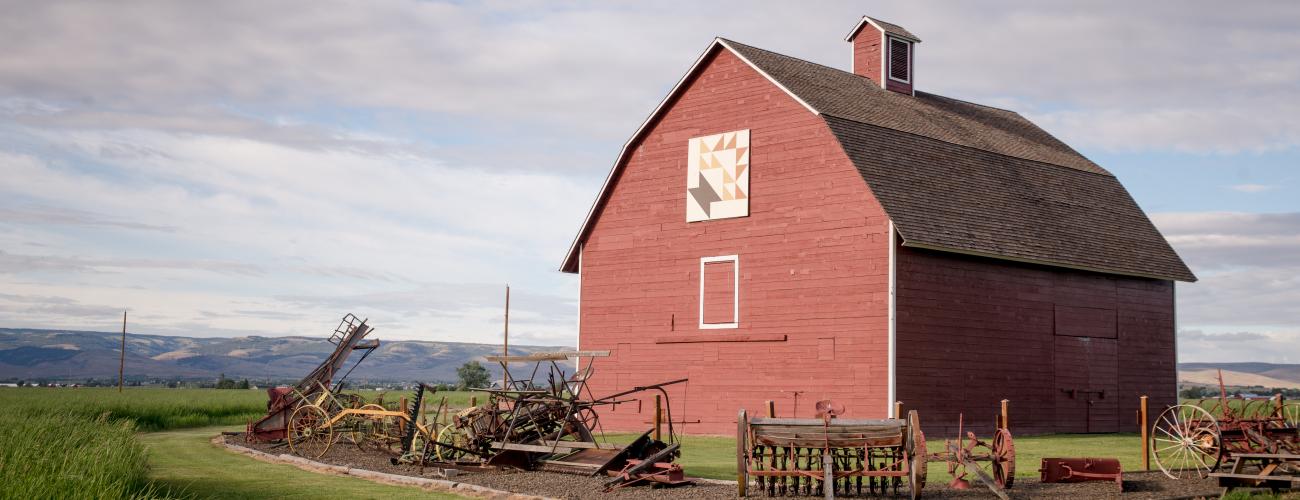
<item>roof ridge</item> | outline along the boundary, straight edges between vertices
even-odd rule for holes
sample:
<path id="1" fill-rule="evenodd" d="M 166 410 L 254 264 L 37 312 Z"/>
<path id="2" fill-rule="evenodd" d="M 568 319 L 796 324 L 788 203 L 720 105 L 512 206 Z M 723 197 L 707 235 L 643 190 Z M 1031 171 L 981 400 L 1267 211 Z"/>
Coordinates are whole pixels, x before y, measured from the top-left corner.
<path id="1" fill-rule="evenodd" d="M 747 48 L 770 53 L 775 55 L 792 59 L 805 63 L 817 66 L 861 78 L 869 79 L 868 77 L 838 68 L 783 53 L 770 50 L 748 44 L 723 37 L 716 37 L 726 43 L 741 45 Z M 916 90 L 916 93 L 921 93 L 939 98 L 951 100 L 973 105 L 1020 115 L 1017 111 L 944 95 L 920 90 Z M 872 90 L 884 90 L 875 86 Z M 901 95 L 906 97 L 905 93 Z"/>

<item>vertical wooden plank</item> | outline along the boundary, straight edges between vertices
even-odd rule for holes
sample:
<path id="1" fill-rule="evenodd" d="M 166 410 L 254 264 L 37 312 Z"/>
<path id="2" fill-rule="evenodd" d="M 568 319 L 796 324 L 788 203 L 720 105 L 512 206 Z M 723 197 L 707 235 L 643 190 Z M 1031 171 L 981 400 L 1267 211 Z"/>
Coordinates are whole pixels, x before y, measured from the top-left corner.
<path id="1" fill-rule="evenodd" d="M 1000 428 L 1009 430 L 1009 399 L 1002 399 L 1000 403 Z"/>
<path id="2" fill-rule="evenodd" d="M 1150 445 L 1148 419 L 1148 396 L 1144 395 L 1140 397 L 1139 416 L 1140 434 L 1142 442 L 1142 462 L 1144 470 L 1150 470 Z"/>
<path id="3" fill-rule="evenodd" d="M 656 441 L 661 441 L 662 416 L 661 395 L 657 393 L 654 397 L 653 438 Z"/>
<path id="4" fill-rule="evenodd" d="M 766 401 L 767 410 L 767 414 L 768 418 L 775 418 L 776 415 L 775 410 L 775 405 L 773 400 Z"/>

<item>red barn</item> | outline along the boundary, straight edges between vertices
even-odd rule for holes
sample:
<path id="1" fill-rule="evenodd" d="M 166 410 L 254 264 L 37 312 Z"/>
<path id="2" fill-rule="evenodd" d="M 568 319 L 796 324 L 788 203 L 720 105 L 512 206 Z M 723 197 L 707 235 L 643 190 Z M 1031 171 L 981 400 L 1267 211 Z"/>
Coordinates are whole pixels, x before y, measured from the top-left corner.
<path id="1" fill-rule="evenodd" d="M 672 390 L 674 416 L 692 433 L 731 433 L 739 408 L 761 411 L 764 400 L 775 399 L 780 416 L 811 417 L 816 400 L 833 399 L 858 418 L 889 417 L 893 400 L 920 411 L 926 430 L 950 434 L 960 412 L 980 427 L 991 427 L 1000 399 L 1011 400 L 1011 422 L 1018 433 L 1109 432 L 1130 428 L 1139 395 L 1149 394 L 1155 407 L 1175 401 L 1175 282 L 1196 279 L 1114 176 L 1015 112 L 916 91 L 917 37 L 896 25 L 865 17 L 850 32 L 853 71 L 848 72 L 718 38 L 626 143 L 561 267 L 580 276 L 580 350 L 611 350 L 611 357 L 596 359 L 592 389 L 601 394 L 680 377 L 691 381 Z M 605 428 L 645 429 L 652 406 L 629 405 L 602 414 Z"/>

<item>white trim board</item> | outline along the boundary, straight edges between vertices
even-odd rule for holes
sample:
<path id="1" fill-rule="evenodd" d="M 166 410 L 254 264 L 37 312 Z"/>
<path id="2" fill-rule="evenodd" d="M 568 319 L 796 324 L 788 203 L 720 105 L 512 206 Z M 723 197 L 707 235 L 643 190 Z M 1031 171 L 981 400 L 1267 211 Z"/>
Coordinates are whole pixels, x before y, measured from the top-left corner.
<path id="1" fill-rule="evenodd" d="M 894 403 L 897 399 L 896 384 L 896 355 L 897 349 L 896 330 L 896 279 L 897 273 L 896 238 L 897 234 L 891 219 L 888 224 L 889 235 L 888 240 L 889 247 L 888 254 L 888 314 L 888 352 L 887 361 L 888 365 L 887 400 L 887 408 L 886 415 L 892 418 L 900 418 L 893 414 L 896 407 Z"/>
<path id="2" fill-rule="evenodd" d="M 699 329 L 719 329 L 738 328 L 739 320 L 739 262 L 738 255 L 727 255 L 725 256 L 701 257 L 700 262 L 699 287 Z M 704 318 L 705 264 L 714 262 L 733 262 L 733 321 L 728 323 L 705 323 Z"/>

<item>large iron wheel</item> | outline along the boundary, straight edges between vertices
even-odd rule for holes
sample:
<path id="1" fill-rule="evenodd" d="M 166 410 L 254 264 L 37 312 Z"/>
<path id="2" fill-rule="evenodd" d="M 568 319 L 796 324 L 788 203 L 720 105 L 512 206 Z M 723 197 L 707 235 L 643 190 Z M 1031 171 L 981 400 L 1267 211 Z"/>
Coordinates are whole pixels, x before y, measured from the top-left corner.
<path id="1" fill-rule="evenodd" d="M 1195 477 L 1204 478 L 1218 467 L 1223 455 L 1222 434 L 1215 418 L 1207 411 L 1201 407 L 1189 405 L 1177 405 L 1167 409 L 1157 418 L 1151 433 L 1151 448 L 1157 464 L 1168 477 L 1175 479 Z"/>
<path id="2" fill-rule="evenodd" d="M 927 459 L 928 453 L 924 434 L 920 427 L 917 411 L 913 410 L 908 412 L 907 422 L 910 434 L 907 439 L 910 456 L 909 473 L 908 478 L 911 500 L 920 499 L 926 482 L 927 470 Z"/>
<path id="3" fill-rule="evenodd" d="M 290 448 L 293 453 L 310 458 L 318 458 L 324 455 L 333 443 L 333 427 L 328 425 L 329 419 L 328 415 L 320 406 L 310 405 L 303 405 L 295 410 L 290 418 L 287 434 Z"/>
<path id="4" fill-rule="evenodd" d="M 1013 487 L 1015 468 L 1015 451 L 1012 436 L 1008 429 L 1003 428 L 996 431 L 991 447 L 991 465 L 993 478 L 1000 487 L 1007 489 Z"/>
<path id="5" fill-rule="evenodd" d="M 381 450 L 387 449 L 387 432 L 386 428 L 388 424 L 385 416 L 367 412 L 380 412 L 387 411 L 383 406 L 376 404 L 366 404 L 359 408 L 360 413 L 354 414 L 354 424 L 349 429 L 350 439 L 359 449 L 366 450 L 370 449 Z"/>

